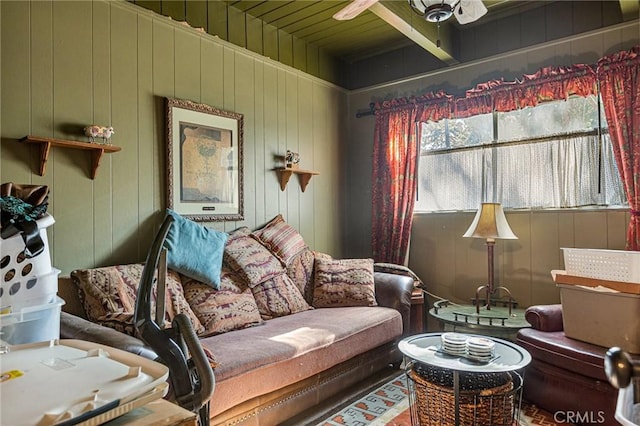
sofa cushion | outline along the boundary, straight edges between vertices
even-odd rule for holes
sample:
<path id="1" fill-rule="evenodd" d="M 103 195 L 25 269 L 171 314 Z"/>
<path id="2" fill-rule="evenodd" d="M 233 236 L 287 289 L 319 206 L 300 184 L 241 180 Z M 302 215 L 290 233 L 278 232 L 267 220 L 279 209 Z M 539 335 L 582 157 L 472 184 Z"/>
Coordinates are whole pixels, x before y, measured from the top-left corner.
<path id="1" fill-rule="evenodd" d="M 217 334 L 248 327 L 262 323 L 262 319 L 252 292 L 238 275 L 227 267 L 222 268 L 220 290 L 216 290 L 200 282 L 189 278 L 183 279 L 185 298 L 204 327 L 203 335 Z"/>
<path id="2" fill-rule="evenodd" d="M 286 223 L 282 215 L 278 215 L 263 227 L 253 232 L 252 235 L 283 262 L 286 265 L 297 255 L 307 248 L 303 238 L 294 227 Z"/>
<path id="3" fill-rule="evenodd" d="M 373 259 L 327 259 L 320 257 L 315 259 L 313 307 L 365 306 L 376 306 L 373 264 Z"/>
<path id="4" fill-rule="evenodd" d="M 215 403 L 212 407 L 212 416 L 257 396 L 266 394 L 302 380 L 386 343 L 393 342 L 402 334 L 402 318 L 395 309 L 380 307 L 347 307 L 310 310 L 266 321 L 262 326 L 222 334 L 201 339 L 202 345 L 210 349 L 217 359 Z"/>
<path id="5" fill-rule="evenodd" d="M 167 264 L 169 268 L 216 288 L 219 288 L 224 248 L 228 235 L 206 227 L 185 218 L 168 208 L 166 214 L 173 217 L 174 221 L 168 231 L 164 246 L 167 250 Z"/>
<path id="6" fill-rule="evenodd" d="M 119 329 L 119 331 L 134 332 L 135 329 L 131 327 L 137 296 L 137 291 L 140 281 L 144 264 L 128 264 L 89 269 L 75 270 L 70 274 L 77 288 L 88 319 L 94 322 Z M 166 310 L 165 321 L 168 326 L 178 313 L 184 313 L 190 319 L 196 333 L 200 333 L 204 330 L 200 322 L 185 299 L 180 277 L 177 272 L 169 270 L 166 279 Z M 156 292 L 154 290 L 151 302 L 151 311 L 155 312 Z"/>
<path id="7" fill-rule="evenodd" d="M 281 274 L 251 288 L 254 297 L 261 315 L 264 320 L 288 315 L 307 310 L 311 308 L 291 279 L 283 272 Z"/>
<path id="8" fill-rule="evenodd" d="M 255 286 L 283 273 L 284 269 L 283 265 L 280 260 L 273 255 L 270 251 L 255 239 L 248 235 L 239 235 L 228 239 L 224 252 L 224 258 L 226 262 L 248 282 L 250 287 Z"/>

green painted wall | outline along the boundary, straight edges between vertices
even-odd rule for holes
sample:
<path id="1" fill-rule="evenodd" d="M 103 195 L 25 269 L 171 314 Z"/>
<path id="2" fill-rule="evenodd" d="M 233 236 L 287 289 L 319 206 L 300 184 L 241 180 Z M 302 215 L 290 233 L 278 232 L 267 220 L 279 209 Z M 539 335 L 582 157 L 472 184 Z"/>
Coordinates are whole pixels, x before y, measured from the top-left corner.
<path id="1" fill-rule="evenodd" d="M 124 1 L 0 1 L 0 73 L 0 181 L 49 185 L 51 192 L 49 210 L 57 222 L 48 230 L 53 265 L 67 274 L 71 269 L 143 261 L 154 234 L 163 217 L 165 205 L 165 97 L 181 98 L 244 114 L 244 222 L 212 222 L 205 225 L 228 231 L 244 225 L 254 229 L 280 213 L 300 231 L 311 248 L 341 256 L 340 212 L 342 207 L 340 165 L 348 94 L 336 86 Z M 92 123 L 112 126 L 117 130 L 112 142 L 123 150 L 103 157 L 95 181 L 89 178 L 90 154 L 79 150 L 52 148 L 45 176 L 38 176 L 39 149 L 18 142 L 25 134 L 85 141 L 81 128 Z M 274 168 L 280 165 L 277 158 L 288 149 L 301 153 L 301 167 L 318 171 L 303 194 L 295 177 L 282 192 Z"/>
<path id="2" fill-rule="evenodd" d="M 330 82 L 341 84 L 340 63 L 337 59 L 325 54 L 320 54 L 318 48 L 252 16 L 231 6 L 228 2 L 217 0 L 190 0 L 186 1 L 166 0 L 127 0 L 135 4 L 171 18 L 177 21 L 185 21 L 195 28 L 199 28 L 208 33 L 239 46 Z"/>

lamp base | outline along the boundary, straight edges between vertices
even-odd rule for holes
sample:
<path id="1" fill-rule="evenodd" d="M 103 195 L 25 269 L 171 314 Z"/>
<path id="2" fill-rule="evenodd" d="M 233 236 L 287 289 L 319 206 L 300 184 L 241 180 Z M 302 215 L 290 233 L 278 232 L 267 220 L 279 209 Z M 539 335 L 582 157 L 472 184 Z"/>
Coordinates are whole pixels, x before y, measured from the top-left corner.
<path id="1" fill-rule="evenodd" d="M 508 307 L 510 316 L 513 309 L 517 307 L 517 303 L 514 298 L 513 298 L 509 289 L 503 286 L 492 288 L 488 285 L 482 285 L 476 291 L 475 298 L 472 299 L 472 304 L 476 306 L 476 313 L 480 313 L 481 306 L 487 310 L 491 310 L 491 306 L 495 306 L 499 303 Z M 507 298 L 501 297 L 494 297 L 500 290 L 506 293 L 508 297 Z M 480 294 L 484 291 L 485 293 L 485 297 L 481 299 Z"/>

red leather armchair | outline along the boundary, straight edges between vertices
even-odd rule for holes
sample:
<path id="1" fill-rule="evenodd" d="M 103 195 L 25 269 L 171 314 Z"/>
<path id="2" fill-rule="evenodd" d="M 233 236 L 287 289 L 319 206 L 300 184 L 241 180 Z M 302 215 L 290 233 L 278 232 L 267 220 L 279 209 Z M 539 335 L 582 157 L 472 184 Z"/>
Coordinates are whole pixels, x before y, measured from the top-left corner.
<path id="1" fill-rule="evenodd" d="M 569 423 L 582 424 L 620 425 L 614 417 L 617 396 L 617 390 L 610 385 L 604 371 L 604 358 L 607 348 L 568 338 L 563 331 L 562 305 L 535 305 L 527 309 L 525 317 L 532 327 L 520 329 L 516 339 L 517 343 L 529 351 L 532 357 L 532 363 L 526 368 L 523 395 L 524 399 L 553 414 L 557 420 Z"/>

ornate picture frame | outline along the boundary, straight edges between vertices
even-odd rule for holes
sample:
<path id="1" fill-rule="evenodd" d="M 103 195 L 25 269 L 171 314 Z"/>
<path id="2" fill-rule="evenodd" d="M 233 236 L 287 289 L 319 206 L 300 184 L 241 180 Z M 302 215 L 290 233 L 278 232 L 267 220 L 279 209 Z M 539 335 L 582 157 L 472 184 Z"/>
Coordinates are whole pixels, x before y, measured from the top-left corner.
<path id="1" fill-rule="evenodd" d="M 167 207 L 184 216 L 195 221 L 243 221 L 243 114 L 224 111 L 210 106 L 176 98 L 166 98 L 167 128 Z"/>

